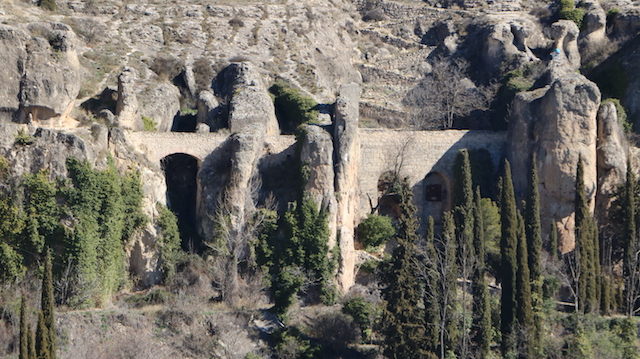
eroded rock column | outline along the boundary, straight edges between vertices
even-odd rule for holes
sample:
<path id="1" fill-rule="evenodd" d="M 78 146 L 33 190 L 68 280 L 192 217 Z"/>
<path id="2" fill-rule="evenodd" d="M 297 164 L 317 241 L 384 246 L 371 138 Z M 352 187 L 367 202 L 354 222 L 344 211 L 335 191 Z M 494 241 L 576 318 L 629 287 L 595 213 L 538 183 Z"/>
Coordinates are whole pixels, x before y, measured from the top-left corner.
<path id="1" fill-rule="evenodd" d="M 550 223 L 555 223 L 559 233 L 560 250 L 565 253 L 575 248 L 574 223 L 575 180 L 578 157 L 582 158 L 584 165 L 584 181 L 588 199 L 593 210 L 597 186 L 596 153 L 597 124 L 596 117 L 600 102 L 600 92 L 597 86 L 583 76 L 575 73 L 569 65 L 550 69 L 550 84 L 543 88 L 518 94 L 514 102 L 509 127 L 507 146 L 507 156 L 511 163 L 515 190 L 521 199 L 526 193 L 531 154 L 536 152 L 539 175 L 539 185 L 541 209 L 541 220 L 543 235 L 547 235 L 550 227 Z"/>
<path id="2" fill-rule="evenodd" d="M 360 162 L 360 144 L 358 136 L 359 106 L 359 101 L 361 93 L 360 87 L 354 83 L 340 86 L 340 95 L 336 101 L 334 119 L 334 136 L 336 165 L 335 166 L 335 185 L 338 205 L 337 216 L 337 238 L 341 255 L 337 277 L 339 289 L 344 293 L 354 284 L 355 258 L 354 237 L 354 231 L 358 217 L 356 211 L 358 207 L 358 166 Z"/>
<path id="3" fill-rule="evenodd" d="M 337 219 L 337 202 L 335 194 L 335 178 L 333 156 L 334 152 L 332 135 L 320 127 L 313 125 L 305 125 L 306 136 L 303 140 L 300 157 L 301 162 L 309 167 L 309 177 L 304 189 L 304 191 L 310 195 L 318 205 L 318 209 L 326 209 L 328 213 L 328 224 L 330 235 L 328 244 L 330 249 L 334 247 L 337 233 L 336 223 Z"/>

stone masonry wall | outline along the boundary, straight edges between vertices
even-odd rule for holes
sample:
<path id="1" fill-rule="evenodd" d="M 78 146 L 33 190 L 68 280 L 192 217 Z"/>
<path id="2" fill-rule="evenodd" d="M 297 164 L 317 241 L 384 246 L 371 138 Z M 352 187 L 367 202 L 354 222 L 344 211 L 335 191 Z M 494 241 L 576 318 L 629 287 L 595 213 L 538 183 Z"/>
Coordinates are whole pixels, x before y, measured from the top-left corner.
<path id="1" fill-rule="evenodd" d="M 361 159 L 359 171 L 359 179 L 360 201 L 358 212 L 363 219 L 371 210 L 369 197 L 375 207 L 378 200 L 378 194 L 377 183 L 380 176 L 385 172 L 393 169 L 396 161 L 401 161 L 400 171 L 401 175 L 409 178 L 414 194 L 414 203 L 418 209 L 418 215 L 421 219 L 421 224 L 427 223 L 422 215 L 425 202 L 425 197 L 423 181 L 426 175 L 432 172 L 440 172 L 450 185 L 452 180 L 452 169 L 458 150 L 463 148 L 488 150 L 492 157 L 494 169 L 499 168 L 500 161 L 503 156 L 507 132 L 476 131 L 462 130 L 432 131 L 413 131 L 370 129 L 360 129 L 359 133 L 361 144 Z M 451 194 L 450 187 L 447 192 Z"/>

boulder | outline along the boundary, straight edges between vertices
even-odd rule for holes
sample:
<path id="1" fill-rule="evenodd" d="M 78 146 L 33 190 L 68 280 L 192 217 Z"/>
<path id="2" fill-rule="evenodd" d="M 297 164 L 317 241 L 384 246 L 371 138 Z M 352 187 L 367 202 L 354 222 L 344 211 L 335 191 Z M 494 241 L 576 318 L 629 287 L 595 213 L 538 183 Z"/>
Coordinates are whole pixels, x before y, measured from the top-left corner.
<path id="1" fill-rule="evenodd" d="M 300 158 L 301 163 L 307 164 L 309 171 L 309 178 L 303 190 L 310 195 L 318 205 L 318 209 L 324 209 L 328 211 L 329 232 L 330 230 L 329 248 L 333 248 L 335 244 L 336 232 L 336 224 L 337 202 L 335 194 L 334 179 L 335 181 L 333 158 L 334 146 L 331 134 L 330 134 L 321 127 L 313 125 L 305 125 L 304 130 L 306 134 L 302 143 Z"/>
<path id="2" fill-rule="evenodd" d="M 261 124 L 265 127 L 266 135 L 277 135 L 280 133 L 273 103 L 261 75 L 255 67 L 250 62 L 232 63 L 225 71 L 225 82 L 231 84 L 229 104 L 229 116 L 228 121 L 229 127 L 232 132 L 239 132 L 253 124 Z"/>
<path id="3" fill-rule="evenodd" d="M 334 121 L 335 173 L 335 187 L 338 200 L 337 217 L 337 237 L 339 241 L 340 253 L 340 260 L 337 279 L 339 288 L 344 294 L 354 284 L 355 268 L 355 250 L 354 243 L 355 229 L 361 217 L 353 210 L 358 207 L 358 167 L 360 163 L 360 143 L 358 135 L 360 88 L 357 84 L 351 83 L 340 87 L 340 94 L 335 103 Z"/>
<path id="4" fill-rule="evenodd" d="M 587 0 L 582 2 L 582 6 L 585 10 L 585 15 L 583 19 L 583 28 L 581 33 L 582 39 L 587 46 L 593 46 L 600 43 L 606 39 L 606 35 L 607 15 L 605 11 L 597 0 Z"/>
<path id="5" fill-rule="evenodd" d="M 157 239 L 159 236 L 158 230 L 152 225 L 148 225 L 142 230 L 136 231 L 132 239 L 125 247 L 126 258 L 128 258 L 128 266 L 129 272 L 134 274 L 140 280 L 137 284 L 143 287 L 149 287 L 160 282 L 163 276 L 161 265 L 160 251 L 157 245 Z"/>
<path id="6" fill-rule="evenodd" d="M 570 20 L 559 20 L 551 26 L 551 36 L 554 41 L 554 48 L 562 51 L 556 61 L 567 62 L 575 69 L 580 68 L 580 54 L 578 48 L 577 40 L 580 32 L 576 24 Z"/>
<path id="7" fill-rule="evenodd" d="M 218 109 L 219 103 L 215 96 L 211 91 L 206 90 L 200 92 L 198 97 L 197 106 L 198 111 L 197 116 L 197 122 L 206 124 L 215 131 L 219 130 L 221 128 L 225 127 L 226 124 L 221 123 Z"/>
<path id="8" fill-rule="evenodd" d="M 157 125 L 158 132 L 166 132 L 171 131 L 175 115 L 180 111 L 180 90 L 172 84 L 167 82 L 163 82 L 159 84 L 151 84 L 147 87 L 147 91 L 143 91 L 138 97 L 142 105 L 140 113 L 154 120 Z"/>
<path id="9" fill-rule="evenodd" d="M 546 87 L 518 94 L 514 101 L 508 130 L 507 155 L 512 167 L 515 191 L 518 197 L 525 198 L 531 155 L 535 152 L 537 159 L 543 236 L 547 234 L 550 223 L 556 223 L 560 234 L 559 243 L 563 254 L 575 248 L 574 229 L 574 205 L 576 168 L 579 156 L 584 162 L 584 180 L 588 198 L 592 211 L 597 187 L 596 154 L 597 122 L 596 117 L 600 101 L 600 92 L 597 86 L 583 76 L 575 73 L 570 67 L 552 69 L 549 75 L 551 83 Z"/>
<path id="10" fill-rule="evenodd" d="M 118 97 L 116 105 L 116 114 L 118 117 L 118 126 L 124 129 L 137 130 L 144 130 L 144 125 L 139 110 L 139 106 L 135 89 L 136 89 L 136 73 L 134 69 L 126 66 L 118 76 Z"/>
<path id="11" fill-rule="evenodd" d="M 25 29 L 16 26 L 0 25 L 0 61 L 5 65 L 0 68 L 0 76 L 3 80 L 3 85 L 0 91 L 0 118 L 7 120 L 12 119 L 25 123 L 30 114 L 34 121 L 44 120 L 57 116 L 66 116 L 77 97 L 80 85 L 80 67 L 76 52 L 77 39 L 70 27 L 63 24 L 51 22 L 30 23 Z"/>
<path id="12" fill-rule="evenodd" d="M 540 30 L 532 22 L 524 20 L 516 21 L 511 20 L 498 23 L 490 27 L 482 51 L 482 59 L 483 63 L 494 71 L 499 71 L 508 62 L 514 61 L 520 65 L 539 60 L 530 50 L 527 43 L 528 38 L 535 34 L 539 34 Z"/>

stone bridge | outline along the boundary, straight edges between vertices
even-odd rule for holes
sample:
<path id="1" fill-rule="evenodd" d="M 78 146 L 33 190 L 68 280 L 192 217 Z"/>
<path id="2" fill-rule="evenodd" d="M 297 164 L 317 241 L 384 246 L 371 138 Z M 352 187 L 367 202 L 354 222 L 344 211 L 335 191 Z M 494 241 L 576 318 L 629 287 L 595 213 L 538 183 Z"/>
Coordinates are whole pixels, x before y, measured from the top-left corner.
<path id="1" fill-rule="evenodd" d="M 414 192 L 414 202 L 418 208 L 418 215 L 423 219 L 432 214 L 436 219 L 443 210 L 449 210 L 452 180 L 452 167 L 459 149 L 485 149 L 490 153 L 494 170 L 498 168 L 503 155 L 506 138 L 506 132 L 458 130 L 434 131 L 419 131 L 376 129 L 359 129 L 360 153 L 360 164 L 358 172 L 358 191 L 360 195 L 359 208 L 355 209 L 362 217 L 371 211 L 371 205 L 376 206 L 379 200 L 378 181 L 385 172 L 398 168 L 402 176 L 408 177 Z M 127 132 L 125 137 L 153 163 L 158 164 L 166 156 L 177 153 L 182 153 L 194 156 L 200 162 L 229 138 L 227 133 L 142 132 L 141 132 Z M 275 154 L 283 152 L 295 143 L 295 137 L 290 135 L 265 136 L 265 152 Z M 428 200 L 427 187 L 431 185 L 439 186 L 442 197 Z"/>
<path id="2" fill-rule="evenodd" d="M 162 159 L 169 155 L 177 153 L 182 153 L 190 155 L 201 161 L 208 155 L 225 142 L 229 137 L 229 133 L 200 133 L 178 132 L 138 132 L 126 131 L 126 137 L 129 143 L 133 143 L 137 149 L 144 153 L 149 160 L 153 163 L 159 164 Z M 265 136 L 265 146 L 270 153 L 280 153 L 295 143 L 295 136 L 289 135 L 282 135 L 278 136 Z"/>

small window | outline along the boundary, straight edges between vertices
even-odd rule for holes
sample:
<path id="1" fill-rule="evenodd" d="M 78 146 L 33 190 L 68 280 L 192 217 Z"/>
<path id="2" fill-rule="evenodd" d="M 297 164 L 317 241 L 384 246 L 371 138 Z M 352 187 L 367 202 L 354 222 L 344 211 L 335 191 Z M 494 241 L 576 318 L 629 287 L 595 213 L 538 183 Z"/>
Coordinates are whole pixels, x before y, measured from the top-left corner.
<path id="1" fill-rule="evenodd" d="M 441 202 L 442 200 L 442 186 L 439 184 L 428 184 L 430 185 L 426 185 L 426 201 L 433 202 Z"/>

